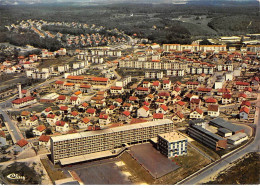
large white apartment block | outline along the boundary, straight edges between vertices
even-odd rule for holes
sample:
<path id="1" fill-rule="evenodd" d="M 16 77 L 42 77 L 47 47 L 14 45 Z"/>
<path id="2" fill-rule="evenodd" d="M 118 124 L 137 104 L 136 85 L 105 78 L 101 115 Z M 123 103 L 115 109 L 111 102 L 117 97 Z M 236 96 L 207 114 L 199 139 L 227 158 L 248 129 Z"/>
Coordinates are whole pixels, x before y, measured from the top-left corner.
<path id="1" fill-rule="evenodd" d="M 167 70 L 167 76 L 182 76 L 180 77 L 184 76 L 185 72 L 182 68 L 182 70 L 178 69 L 180 70 Z"/>
<path id="2" fill-rule="evenodd" d="M 189 45 L 173 44 L 163 44 L 163 50 L 167 52 L 172 51 L 180 51 L 189 50 L 193 52 L 200 51 L 206 52 L 209 51 L 219 52 L 220 51 L 225 51 L 227 50 L 226 45 L 203 45 L 195 44 Z"/>
<path id="3" fill-rule="evenodd" d="M 133 80 L 132 79 L 131 76 L 127 76 L 127 77 L 120 79 L 122 80 L 116 81 L 116 86 L 119 87 L 124 87 L 129 83 Z"/>
<path id="4" fill-rule="evenodd" d="M 62 164 L 67 163 L 71 163 L 76 162 L 85 161 L 88 154 L 104 151 L 112 150 L 116 148 L 122 147 L 126 144 L 130 144 L 139 143 L 145 142 L 152 138 L 157 137 L 158 134 L 168 133 L 173 131 L 174 126 L 172 121 L 168 119 L 161 120 L 155 121 L 136 124 L 129 126 L 121 126 L 113 128 L 96 131 L 92 131 L 70 134 L 63 135 L 59 136 L 51 137 L 51 156 L 52 160 L 55 164 L 59 162 Z"/>
<path id="5" fill-rule="evenodd" d="M 163 77 L 163 71 L 146 71 L 145 74 L 145 78 L 156 79 L 162 79 Z"/>

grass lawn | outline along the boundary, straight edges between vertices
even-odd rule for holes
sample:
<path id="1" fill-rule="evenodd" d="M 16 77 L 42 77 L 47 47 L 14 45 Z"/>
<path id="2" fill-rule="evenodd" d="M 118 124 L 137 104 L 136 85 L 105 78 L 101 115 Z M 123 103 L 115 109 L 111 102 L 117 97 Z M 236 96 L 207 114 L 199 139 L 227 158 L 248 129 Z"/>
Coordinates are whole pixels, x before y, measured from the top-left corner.
<path id="1" fill-rule="evenodd" d="M 220 156 L 215 152 L 209 148 L 200 143 L 196 141 L 192 141 L 191 144 L 195 145 L 197 147 L 213 158 L 215 160 L 221 159 L 220 158 Z"/>
<path id="2" fill-rule="evenodd" d="M 41 161 L 48 174 L 50 178 L 53 183 L 57 180 L 58 180 L 62 179 L 67 178 L 65 174 L 64 176 L 64 173 L 59 169 L 57 169 L 53 170 L 50 166 L 47 160 L 49 159 L 41 159 Z"/>

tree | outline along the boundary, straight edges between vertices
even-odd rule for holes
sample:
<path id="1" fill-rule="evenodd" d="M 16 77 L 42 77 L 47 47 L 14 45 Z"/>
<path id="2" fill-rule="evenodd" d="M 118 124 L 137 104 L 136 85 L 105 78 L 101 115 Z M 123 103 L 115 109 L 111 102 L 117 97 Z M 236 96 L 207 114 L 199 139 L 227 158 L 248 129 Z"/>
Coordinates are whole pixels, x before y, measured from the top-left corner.
<path id="1" fill-rule="evenodd" d="M 50 135 L 53 134 L 51 128 L 47 128 L 45 131 L 46 135 Z"/>
<path id="2" fill-rule="evenodd" d="M 26 137 L 27 138 L 33 138 L 34 136 L 33 132 L 33 128 L 30 129 L 25 131 Z"/>

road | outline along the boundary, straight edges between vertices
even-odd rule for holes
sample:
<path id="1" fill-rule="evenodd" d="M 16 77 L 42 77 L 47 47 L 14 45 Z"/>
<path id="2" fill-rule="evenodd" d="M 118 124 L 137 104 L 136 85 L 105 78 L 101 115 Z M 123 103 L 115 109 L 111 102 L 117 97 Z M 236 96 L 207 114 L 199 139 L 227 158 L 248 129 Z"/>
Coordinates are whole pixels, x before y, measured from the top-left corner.
<path id="1" fill-rule="evenodd" d="M 252 141 L 247 144 L 248 145 L 242 147 L 236 151 L 223 157 L 219 160 L 213 163 L 206 168 L 199 171 L 195 173 L 186 179 L 185 179 L 178 183 L 178 184 L 189 185 L 193 185 L 202 183 L 205 178 L 207 178 L 211 177 L 218 171 L 224 170 L 230 163 L 232 163 L 240 158 L 241 158 L 247 153 L 259 151 L 260 141 L 259 143 L 260 137 L 260 117 L 259 119 L 260 113 L 260 94 L 258 93 L 257 101 L 256 105 L 255 122 L 255 135 L 252 139 Z"/>

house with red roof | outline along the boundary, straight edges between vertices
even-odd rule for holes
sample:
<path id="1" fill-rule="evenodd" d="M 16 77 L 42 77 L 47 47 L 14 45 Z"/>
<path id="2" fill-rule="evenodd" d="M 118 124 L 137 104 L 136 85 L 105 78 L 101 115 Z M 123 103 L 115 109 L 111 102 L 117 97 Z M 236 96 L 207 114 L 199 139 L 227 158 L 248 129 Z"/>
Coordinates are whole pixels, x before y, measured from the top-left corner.
<path id="1" fill-rule="evenodd" d="M 50 136 L 42 134 L 39 138 L 39 140 L 38 138 L 39 144 L 40 146 L 44 146 L 48 148 L 50 147 Z"/>
<path id="2" fill-rule="evenodd" d="M 35 126 L 38 125 L 38 117 L 35 115 L 33 115 L 33 116 L 29 118 L 26 122 L 26 126 L 29 127 Z"/>
<path id="3" fill-rule="evenodd" d="M 218 89 L 217 94 L 217 95 L 222 96 L 224 94 L 231 94 L 231 91 L 229 89 L 225 88 L 220 88 L 222 89 Z"/>
<path id="4" fill-rule="evenodd" d="M 249 108 L 251 107 L 251 105 L 250 101 L 243 101 L 241 104 L 240 108 L 246 107 Z"/>
<path id="5" fill-rule="evenodd" d="M 124 92 L 124 88 L 123 87 L 115 86 L 111 86 L 110 91 L 111 94 L 113 95 L 122 94 Z"/>
<path id="6" fill-rule="evenodd" d="M 36 98 L 35 98 L 31 96 L 27 96 L 27 97 L 17 99 L 12 101 L 12 104 L 13 108 L 22 108 L 26 106 L 27 106 L 37 103 L 37 102 Z"/>
<path id="7" fill-rule="evenodd" d="M 223 94 L 222 96 L 221 103 L 224 104 L 228 104 L 232 103 L 232 95 L 230 94 Z"/>
<path id="8" fill-rule="evenodd" d="M 114 102 L 113 100 L 113 105 L 116 105 L 114 106 L 120 107 L 123 101 L 121 98 L 117 98 Z"/>
<path id="9" fill-rule="evenodd" d="M 106 107 L 105 113 L 108 114 L 113 114 L 115 112 L 116 108 L 116 106 L 114 105 L 110 105 L 110 107 L 109 105 L 107 109 Z"/>
<path id="10" fill-rule="evenodd" d="M 241 102 L 247 100 L 247 95 L 244 93 L 240 93 L 238 96 L 238 102 Z"/>
<path id="11" fill-rule="evenodd" d="M 150 93 L 150 89 L 148 88 L 141 87 L 137 87 L 136 90 L 136 94 L 139 95 L 148 95 Z"/>
<path id="12" fill-rule="evenodd" d="M 122 107 L 125 111 L 130 111 L 130 113 L 133 109 L 133 105 L 130 103 L 125 102 Z"/>
<path id="13" fill-rule="evenodd" d="M 252 95 L 252 91 L 254 90 L 250 87 L 247 87 L 244 89 L 244 93 L 249 97 L 253 96 Z"/>
<path id="14" fill-rule="evenodd" d="M 61 117 L 59 116 L 54 115 L 56 114 L 51 113 L 47 115 L 46 120 L 51 126 L 55 125 L 56 122 L 60 120 Z"/>
<path id="15" fill-rule="evenodd" d="M 54 88 L 57 89 L 63 89 L 64 81 L 57 80 L 54 84 Z"/>
<path id="16" fill-rule="evenodd" d="M 164 114 L 160 113 L 154 113 L 153 116 L 153 121 L 161 120 L 164 119 Z"/>
<path id="17" fill-rule="evenodd" d="M 181 94 L 181 88 L 177 86 L 178 87 L 175 87 L 171 93 L 172 95 L 177 96 Z"/>
<path id="18" fill-rule="evenodd" d="M 71 104 L 74 105 L 80 105 L 81 101 L 80 97 L 75 96 L 71 96 L 70 99 Z"/>
<path id="19" fill-rule="evenodd" d="M 92 108 L 88 108 L 86 111 L 87 118 L 88 117 L 95 117 L 96 115 L 96 109 Z"/>
<path id="20" fill-rule="evenodd" d="M 201 108 L 197 108 L 195 109 L 192 111 L 191 111 L 190 115 L 190 119 L 202 119 L 203 117 L 203 110 L 199 109 Z"/>
<path id="21" fill-rule="evenodd" d="M 257 89 L 259 86 L 259 77 L 255 76 L 251 79 L 251 80 L 250 84 L 252 88 Z"/>
<path id="22" fill-rule="evenodd" d="M 184 110 L 186 103 L 182 101 L 179 101 L 173 104 L 173 111 L 175 112 L 179 112 L 177 111 L 182 112 Z"/>
<path id="23" fill-rule="evenodd" d="M 154 95 L 150 94 L 149 94 L 145 97 L 145 101 L 150 102 L 154 100 Z"/>
<path id="24" fill-rule="evenodd" d="M 156 90 L 159 90 L 161 87 L 161 83 L 159 81 L 155 81 L 153 82 L 151 87 Z"/>
<path id="25" fill-rule="evenodd" d="M 137 110 L 137 115 L 138 117 L 142 117 L 146 118 L 149 117 L 150 113 L 150 111 L 149 107 L 145 106 L 143 106 Z"/>
<path id="26" fill-rule="evenodd" d="M 86 129 L 90 126 L 92 125 L 92 124 L 89 118 L 87 117 L 82 118 L 79 122 L 78 125 L 78 127 L 81 129 Z"/>
<path id="27" fill-rule="evenodd" d="M 100 114 L 99 119 L 99 124 L 102 125 L 107 125 L 111 122 L 111 118 L 106 114 Z"/>
<path id="28" fill-rule="evenodd" d="M 170 90 L 171 86 L 171 81 L 169 80 L 163 80 L 162 89 L 165 90 Z"/>
<path id="29" fill-rule="evenodd" d="M 58 98 L 58 103 L 61 104 L 67 103 L 68 101 L 67 97 L 64 95 L 60 95 Z"/>
<path id="30" fill-rule="evenodd" d="M 203 95 L 211 93 L 212 89 L 213 88 L 208 88 L 200 87 L 196 89 L 198 90 L 197 91 L 198 95 Z"/>
<path id="31" fill-rule="evenodd" d="M 214 104 L 210 104 L 212 105 L 208 105 L 208 109 L 207 112 L 208 110 L 208 115 L 211 117 L 218 117 L 219 115 L 219 106 Z"/>
<path id="32" fill-rule="evenodd" d="M 81 84 L 79 88 L 79 90 L 83 93 L 88 93 L 92 92 L 92 86 L 89 84 Z"/>
<path id="33" fill-rule="evenodd" d="M 28 141 L 24 139 L 22 139 L 18 141 L 17 142 L 14 146 L 14 149 L 13 150 L 17 152 L 19 152 L 23 151 L 28 148 L 30 147 L 30 145 Z"/>
<path id="34" fill-rule="evenodd" d="M 52 113 L 52 108 L 51 107 L 47 107 L 46 109 L 41 112 L 41 114 L 45 114 L 46 116 L 50 113 Z"/>
<path id="35" fill-rule="evenodd" d="M 239 114 L 240 119 L 242 119 L 247 120 L 249 115 L 250 109 L 249 108 L 244 106 L 244 107 L 241 108 Z"/>
<path id="36" fill-rule="evenodd" d="M 218 104 L 218 102 L 215 98 L 211 97 L 206 99 L 205 100 L 205 106 L 208 107 L 210 105 Z"/>
<path id="37" fill-rule="evenodd" d="M 156 113 L 163 114 L 167 114 L 168 112 L 168 108 L 165 104 L 161 104 L 159 107 L 159 108 L 156 109 Z"/>
<path id="38" fill-rule="evenodd" d="M 244 90 L 245 88 L 250 86 L 250 83 L 241 81 L 237 81 L 236 83 L 235 81 L 235 87 L 239 90 Z"/>
<path id="39" fill-rule="evenodd" d="M 172 117 L 172 121 L 179 122 L 181 122 L 185 120 L 184 115 L 185 114 L 183 114 L 179 111 L 177 111 Z"/>
<path id="40" fill-rule="evenodd" d="M 66 122 L 62 121 L 58 121 L 54 124 L 56 125 L 55 130 L 56 128 L 56 132 L 65 133 L 68 131 L 69 131 L 69 126 Z"/>
<path id="41" fill-rule="evenodd" d="M 131 112 L 129 111 L 123 111 L 119 116 L 119 121 L 128 122 L 131 118 Z"/>
<path id="42" fill-rule="evenodd" d="M 186 82 L 186 88 L 189 89 L 193 90 L 197 88 L 199 85 L 199 83 L 197 82 L 193 82 L 190 81 Z"/>
<path id="43" fill-rule="evenodd" d="M 33 134 L 36 136 L 40 136 L 45 132 L 46 128 L 46 126 L 44 125 L 38 125 L 38 126 L 33 128 Z"/>
<path id="44" fill-rule="evenodd" d="M 200 108 L 201 104 L 201 100 L 196 98 L 192 98 L 190 102 L 190 109 L 193 110 L 197 108 Z"/>
<path id="45" fill-rule="evenodd" d="M 62 114 L 66 114 L 71 112 L 71 109 L 67 106 L 60 106 L 60 113 Z"/>
<path id="46" fill-rule="evenodd" d="M 138 103 L 139 99 L 138 97 L 134 96 L 130 96 L 128 100 L 128 102 L 133 104 Z"/>

